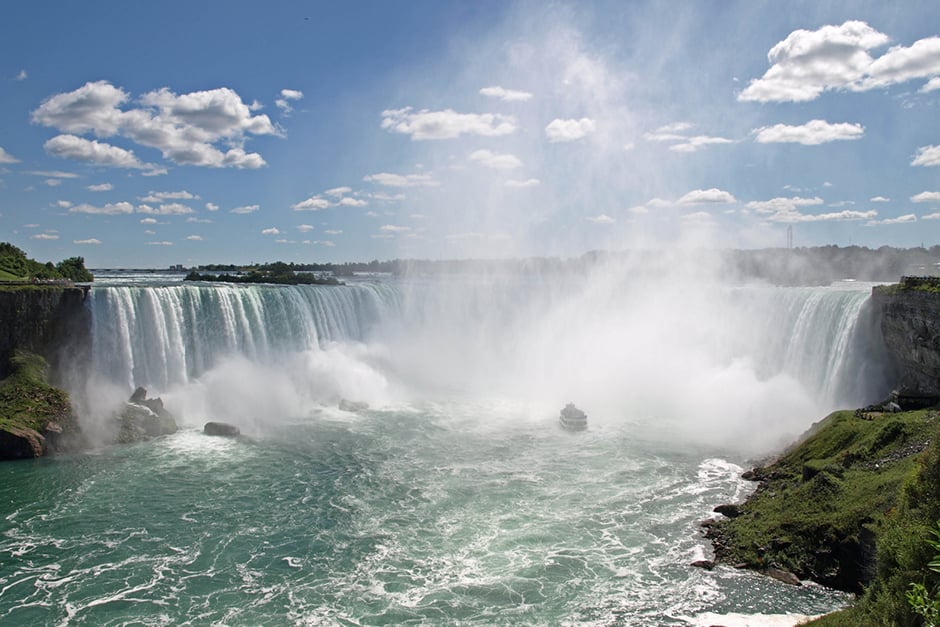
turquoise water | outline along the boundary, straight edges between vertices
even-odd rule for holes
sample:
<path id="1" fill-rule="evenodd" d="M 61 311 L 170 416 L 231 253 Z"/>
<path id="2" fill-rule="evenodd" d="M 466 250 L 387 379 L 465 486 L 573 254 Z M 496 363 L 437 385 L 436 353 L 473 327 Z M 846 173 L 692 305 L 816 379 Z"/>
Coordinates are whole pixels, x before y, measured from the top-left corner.
<path id="1" fill-rule="evenodd" d="M 742 497 L 749 487 L 738 478 L 741 467 L 715 451 L 670 442 L 669 429 L 643 429 L 623 416 L 594 416 L 589 431 L 574 435 L 558 428 L 555 418 L 532 408 L 495 401 L 400 407 L 351 414 L 323 406 L 291 419 L 273 416 L 267 429 L 252 438 L 222 439 L 205 436 L 193 427 L 151 442 L 100 450 L 90 454 L 0 465 L 0 623 L 30 625 L 257 625 L 530 624 L 650 625 L 691 624 L 703 613 L 820 613 L 846 602 L 844 597 L 813 585 L 796 589 L 756 575 L 720 568 L 710 573 L 687 565 L 709 553 L 696 525 L 717 504 Z"/>

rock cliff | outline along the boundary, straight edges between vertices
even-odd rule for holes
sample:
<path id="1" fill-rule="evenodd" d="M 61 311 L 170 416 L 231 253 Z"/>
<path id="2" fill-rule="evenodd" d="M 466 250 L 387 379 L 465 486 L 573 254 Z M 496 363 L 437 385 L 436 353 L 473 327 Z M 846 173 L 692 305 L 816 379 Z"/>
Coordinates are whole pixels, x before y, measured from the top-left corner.
<path id="1" fill-rule="evenodd" d="M 905 277 L 899 285 L 881 286 L 873 289 L 873 302 L 881 316 L 881 328 L 887 349 L 897 368 L 899 375 L 897 390 L 900 397 L 923 398 L 928 402 L 940 398 L 940 280 L 935 287 L 931 287 L 933 281 Z"/>
<path id="2" fill-rule="evenodd" d="M 62 357 L 69 353 L 75 354 L 86 350 L 90 344 L 91 316 L 84 303 L 88 288 L 59 286 L 19 286 L 0 289 L 0 380 L 11 373 L 10 360 L 16 350 L 28 351 L 43 356 L 52 367 L 52 379 L 58 378 Z"/>

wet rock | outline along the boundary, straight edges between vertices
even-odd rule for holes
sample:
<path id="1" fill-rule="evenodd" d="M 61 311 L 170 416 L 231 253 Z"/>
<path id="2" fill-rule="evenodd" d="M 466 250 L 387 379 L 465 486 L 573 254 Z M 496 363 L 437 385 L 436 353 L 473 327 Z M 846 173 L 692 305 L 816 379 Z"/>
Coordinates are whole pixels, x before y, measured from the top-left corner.
<path id="1" fill-rule="evenodd" d="M 691 563 L 690 566 L 704 569 L 709 571 L 713 569 L 716 564 L 711 560 L 704 559 L 702 560 L 698 560 Z"/>
<path id="2" fill-rule="evenodd" d="M 344 398 L 339 401 L 338 408 L 343 411 L 352 412 L 361 412 L 369 409 L 368 403 L 360 401 L 352 401 Z"/>
<path id="3" fill-rule="evenodd" d="M 784 583 L 791 585 L 798 586 L 802 586 L 800 579 L 794 574 L 788 571 L 787 571 L 773 567 L 770 567 L 765 570 L 765 574 Z"/>
<path id="4" fill-rule="evenodd" d="M 716 513 L 722 514 L 728 518 L 736 518 L 742 514 L 741 507 L 735 504 L 724 504 L 716 507 L 712 510 Z"/>
<path id="5" fill-rule="evenodd" d="M 240 435 L 240 429 L 236 426 L 228 423 L 220 422 L 209 422 L 204 425 L 203 433 L 207 435 L 212 436 L 235 437 Z"/>

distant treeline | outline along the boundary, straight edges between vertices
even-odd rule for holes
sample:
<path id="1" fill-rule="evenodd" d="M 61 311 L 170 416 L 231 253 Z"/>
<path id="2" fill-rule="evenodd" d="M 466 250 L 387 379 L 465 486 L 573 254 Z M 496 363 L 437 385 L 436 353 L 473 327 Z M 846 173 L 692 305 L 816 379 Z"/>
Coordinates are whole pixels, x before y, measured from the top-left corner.
<path id="1" fill-rule="evenodd" d="M 251 269 L 244 273 L 232 274 L 225 273 L 215 274 L 208 273 L 202 274 L 196 271 L 192 271 L 185 276 L 183 280 L 192 281 L 224 282 L 231 283 L 261 283 L 287 285 L 309 284 L 324 285 L 342 285 L 342 283 L 334 277 L 315 273 L 296 273 L 289 263 L 277 262 Z"/>
<path id="2" fill-rule="evenodd" d="M 280 271 L 329 273 L 339 277 L 365 273 L 378 273 L 396 275 L 453 275 L 466 274 L 581 275 L 605 264 L 620 264 L 635 274 L 654 277 L 685 273 L 705 278 L 714 277 L 735 281 L 763 281 L 783 285 L 816 285 L 844 279 L 853 279 L 861 281 L 895 282 L 903 275 L 927 275 L 940 273 L 940 247 L 902 249 L 885 246 L 875 249 L 858 246 L 823 246 L 816 247 L 756 249 L 750 250 L 668 250 L 592 251 L 575 258 L 534 257 L 530 258 L 441 260 L 398 259 L 386 261 L 299 264 L 282 262 L 248 266 L 217 264 L 199 266 L 198 270 L 206 272 L 275 273 Z"/>
<path id="3" fill-rule="evenodd" d="M 56 264 L 49 262 L 44 264 L 30 258 L 21 249 L 10 243 L 0 241 L 0 280 L 16 282 L 35 281 L 68 280 L 76 282 L 90 282 L 94 280 L 93 276 L 85 267 L 83 257 L 70 257 Z"/>

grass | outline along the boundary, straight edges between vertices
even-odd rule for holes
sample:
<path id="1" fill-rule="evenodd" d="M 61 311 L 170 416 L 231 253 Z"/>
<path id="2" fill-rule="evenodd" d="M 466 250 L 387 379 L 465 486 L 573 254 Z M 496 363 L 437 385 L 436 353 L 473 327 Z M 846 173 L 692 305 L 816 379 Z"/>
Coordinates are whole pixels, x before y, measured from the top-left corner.
<path id="1" fill-rule="evenodd" d="M 715 555 L 725 562 L 745 565 L 757 569 L 773 566 L 839 589 L 858 591 L 866 575 L 859 566 L 859 556 L 871 545 L 883 519 L 895 507 L 902 486 L 915 471 L 918 454 L 926 448 L 937 429 L 939 413 L 922 410 L 863 418 L 850 411 L 835 412 L 813 427 L 801 442 L 785 453 L 774 463 L 757 471 L 764 482 L 742 508 L 742 516 L 720 521 L 709 533 L 720 538 Z"/>
<path id="2" fill-rule="evenodd" d="M 41 433 L 48 421 L 57 421 L 65 430 L 73 427 L 74 423 L 68 394 L 48 384 L 46 380 L 48 366 L 43 358 L 32 353 L 18 352 L 11 358 L 12 374 L 0 383 L 0 429 L 7 430 L 18 428 L 29 428 Z"/>
<path id="3" fill-rule="evenodd" d="M 21 281 L 25 280 L 25 277 L 19 276 L 3 268 L 0 268 L 0 281 Z"/>

